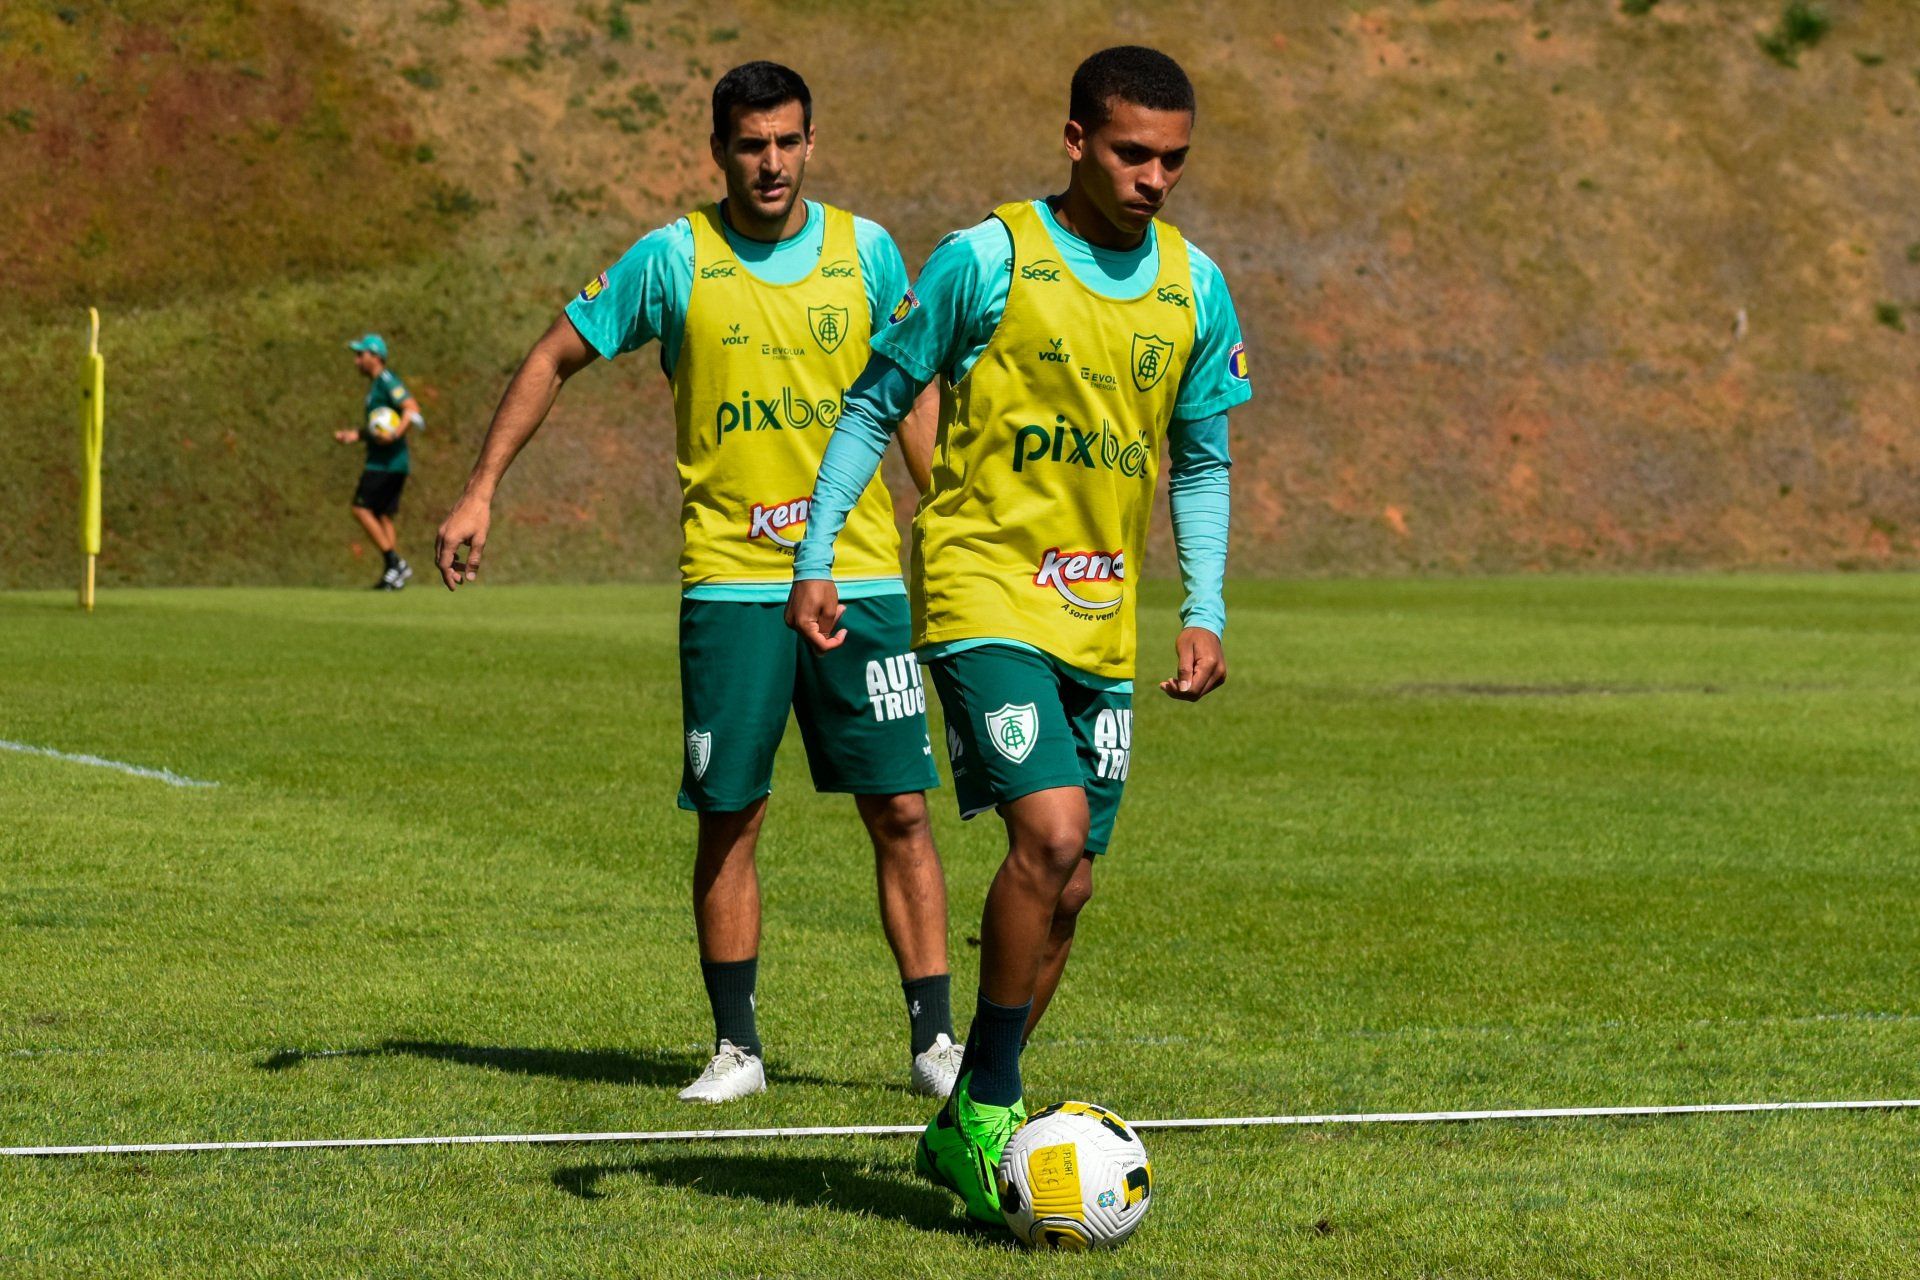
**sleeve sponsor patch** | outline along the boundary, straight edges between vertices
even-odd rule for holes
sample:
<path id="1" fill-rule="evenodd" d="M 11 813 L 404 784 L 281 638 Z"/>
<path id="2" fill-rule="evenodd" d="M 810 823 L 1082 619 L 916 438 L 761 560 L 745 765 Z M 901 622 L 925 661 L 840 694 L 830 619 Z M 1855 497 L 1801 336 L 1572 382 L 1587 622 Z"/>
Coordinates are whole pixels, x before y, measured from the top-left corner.
<path id="1" fill-rule="evenodd" d="M 1229 374 L 1236 380 L 1244 382 L 1249 381 L 1249 366 L 1244 343 L 1236 343 L 1227 354 L 1226 361 Z"/>
<path id="2" fill-rule="evenodd" d="M 602 272 L 584 286 L 578 296 L 580 301 L 590 303 L 604 291 L 608 283 L 607 273 Z"/>
<path id="3" fill-rule="evenodd" d="M 409 394 L 405 386 L 397 380 L 390 384 L 389 393 L 391 400 L 397 405 L 402 403 L 408 398 Z"/>
<path id="4" fill-rule="evenodd" d="M 888 325 L 897 324 L 905 320 L 920 304 L 914 291 L 910 288 L 905 291 L 900 300 L 889 316 Z"/>

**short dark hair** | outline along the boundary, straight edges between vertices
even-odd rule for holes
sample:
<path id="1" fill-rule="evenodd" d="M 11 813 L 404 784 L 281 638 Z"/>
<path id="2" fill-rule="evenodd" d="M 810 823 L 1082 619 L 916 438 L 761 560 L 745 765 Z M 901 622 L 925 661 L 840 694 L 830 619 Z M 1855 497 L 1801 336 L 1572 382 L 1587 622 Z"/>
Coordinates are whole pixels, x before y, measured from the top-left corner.
<path id="1" fill-rule="evenodd" d="M 1089 56 L 1076 70 L 1071 81 L 1069 117 L 1088 129 L 1098 128 L 1110 119 L 1110 103 L 1116 99 L 1154 110 L 1195 112 L 1195 97 L 1192 82 L 1174 59 L 1155 49 L 1134 45 L 1110 47 Z"/>
<path id="2" fill-rule="evenodd" d="M 724 140 L 730 136 L 731 116 L 736 106 L 758 111 L 769 109 L 797 99 L 803 108 L 804 127 L 811 130 L 811 93 L 801 75 L 786 66 L 769 61 L 760 60 L 739 65 L 726 72 L 715 85 L 712 98 L 713 136 Z"/>

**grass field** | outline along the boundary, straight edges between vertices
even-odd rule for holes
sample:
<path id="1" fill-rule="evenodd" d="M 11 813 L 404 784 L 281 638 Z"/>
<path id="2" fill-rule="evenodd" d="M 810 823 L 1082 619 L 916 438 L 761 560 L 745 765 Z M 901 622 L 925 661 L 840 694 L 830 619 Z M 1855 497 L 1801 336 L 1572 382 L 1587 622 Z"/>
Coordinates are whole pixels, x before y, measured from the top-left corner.
<path id="1" fill-rule="evenodd" d="M 1920 859 L 1920 582 L 1896 576 L 1234 584 L 1229 688 L 1199 708 L 1142 696 L 1129 798 L 1066 987 L 1026 1060 L 1031 1098 L 1096 1097 L 1133 1116 L 1915 1096 L 1920 1090 Z M 783 756 L 763 862 L 768 911 L 760 1007 L 775 1087 L 726 1113 L 690 1112 L 672 1097 L 702 1060 L 705 1022 L 686 900 L 691 822 L 671 806 L 679 749 L 670 588 L 600 587 L 365 593 L 253 590 L 114 592 L 86 619 L 64 594 L 0 595 L 0 738 L 164 768 L 220 786 L 193 789 L 0 751 L 0 1144 L 916 1121 L 926 1109 L 904 1091 L 904 1013 L 873 910 L 869 857 L 846 802 L 810 794 L 795 739 Z M 949 1199 L 913 1181 L 905 1142 L 245 1154 L 0 1162 L 0 1271 L 10 1275 L 947 1275 L 1894 1276 L 1917 1268 L 1920 1116 L 1850 1115 L 1157 1135 L 1158 1206 L 1135 1242 L 1111 1258 L 1029 1258 L 960 1231 Z M 956 990 L 972 991 L 978 908 L 1001 838 L 991 818 L 962 826 L 943 792 L 935 808 L 953 892 Z M 1159 586 L 1145 643 L 1157 669 L 1169 647 L 1172 595 Z"/>

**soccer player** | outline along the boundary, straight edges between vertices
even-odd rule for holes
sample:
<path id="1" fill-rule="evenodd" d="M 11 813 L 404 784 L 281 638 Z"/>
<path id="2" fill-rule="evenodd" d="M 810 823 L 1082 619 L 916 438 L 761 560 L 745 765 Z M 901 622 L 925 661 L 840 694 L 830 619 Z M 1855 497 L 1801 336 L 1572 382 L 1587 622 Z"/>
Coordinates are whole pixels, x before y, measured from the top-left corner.
<path id="1" fill-rule="evenodd" d="M 994 1170 L 1007 1139 L 1025 1116 L 1019 1055 L 1057 987 L 1130 771 L 1136 592 L 1163 439 L 1169 448 L 1172 519 L 1186 594 L 1173 674 L 1159 688 L 1178 701 L 1196 702 L 1225 681 L 1223 585 L 1229 508 L 1227 411 L 1251 397 L 1237 318 L 1220 269 L 1157 215 L 1185 169 L 1194 117 L 1193 87 L 1175 61 L 1152 49 L 1118 46 L 1088 57 L 1073 76 L 1064 145 L 1073 165 L 1064 195 L 1003 205 L 981 224 L 946 237 L 926 263 L 898 323 L 880 332 L 821 465 L 808 533 L 798 553 L 787 620 L 820 652 L 858 642 L 861 623 L 841 602 L 831 571 L 845 539 L 841 519 L 879 461 L 889 430 L 928 381 L 940 377 L 943 393 L 931 488 L 916 512 L 911 583 L 916 649 L 946 712 L 949 754 L 963 818 L 996 808 L 1008 831 L 1008 850 L 985 899 L 977 1008 L 956 1088 L 920 1140 L 919 1172 L 962 1196 L 971 1219 L 1001 1224 Z"/>
<path id="2" fill-rule="evenodd" d="M 411 468 L 407 431 L 425 425 L 418 404 L 388 365 L 388 347 L 381 334 L 369 333 L 349 343 L 357 370 L 370 381 L 360 428 L 337 431 L 333 437 L 342 444 L 366 443 L 365 463 L 353 497 L 352 511 L 385 561 L 384 573 L 374 585 L 375 590 L 403 590 L 413 574 L 406 560 L 399 557 L 393 520 Z M 385 440 L 374 437 L 368 422 L 376 410 L 388 408 L 400 417 L 398 434 Z"/>
<path id="3" fill-rule="evenodd" d="M 796 712 L 817 791 L 851 793 L 874 846 L 883 928 L 898 965 L 908 1012 L 911 1086 L 933 1097 L 949 1092 L 962 1054 L 951 1035 L 945 884 L 922 793 L 938 781 L 926 728 L 924 683 L 909 645 L 908 611 L 889 491 L 875 478 L 849 501 L 838 585 L 862 639 L 817 656 L 782 623 L 795 548 L 808 517 L 808 493 L 849 384 L 865 363 L 869 335 L 905 298 L 906 267 L 886 231 L 843 210 L 799 198 L 814 141 L 810 92 L 798 73 L 771 62 L 754 62 L 730 70 L 713 89 L 711 155 L 725 177 L 726 196 L 642 237 L 611 269 L 591 280 L 535 345 L 505 393 L 464 494 L 439 531 L 437 561 L 449 589 L 477 578 L 496 485 L 550 408 L 563 381 L 598 357 L 613 358 L 655 341 L 674 396 L 683 533 L 680 662 L 685 753 L 679 804 L 698 813 L 693 887 L 700 960 L 715 1025 L 715 1055 L 682 1099 L 719 1104 L 766 1088 L 755 1003 L 761 912 L 755 853 L 789 709 Z M 931 423 L 922 435 L 902 434 L 910 470 L 924 487 Z"/>

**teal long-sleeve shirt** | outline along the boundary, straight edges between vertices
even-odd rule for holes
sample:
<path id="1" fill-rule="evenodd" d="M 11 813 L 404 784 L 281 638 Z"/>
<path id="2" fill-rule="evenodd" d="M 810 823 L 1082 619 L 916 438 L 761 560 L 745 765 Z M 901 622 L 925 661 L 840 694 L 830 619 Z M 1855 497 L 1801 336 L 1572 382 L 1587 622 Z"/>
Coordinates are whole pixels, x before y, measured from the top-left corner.
<path id="1" fill-rule="evenodd" d="M 1223 593 L 1230 515 L 1227 415 L 1221 412 L 1197 421 L 1174 420 L 1169 429 L 1169 499 L 1179 566 L 1186 597 L 1180 612 L 1184 624 L 1224 635 L 1225 613 Z M 904 418 L 927 379 L 919 379 L 877 352 L 848 394 L 848 402 L 828 444 L 812 496 L 808 530 L 795 555 L 795 580 L 830 579 L 835 541 L 851 509 L 878 468 L 896 424 Z"/>

